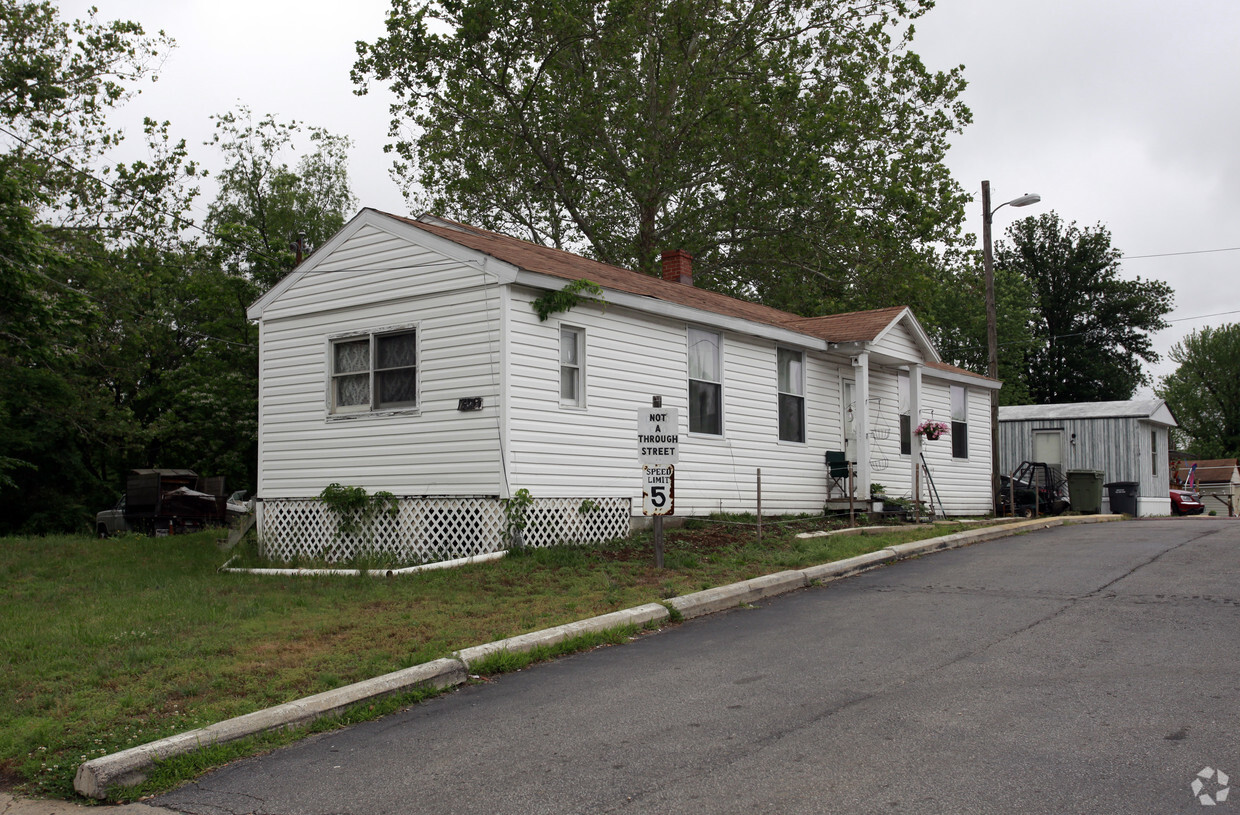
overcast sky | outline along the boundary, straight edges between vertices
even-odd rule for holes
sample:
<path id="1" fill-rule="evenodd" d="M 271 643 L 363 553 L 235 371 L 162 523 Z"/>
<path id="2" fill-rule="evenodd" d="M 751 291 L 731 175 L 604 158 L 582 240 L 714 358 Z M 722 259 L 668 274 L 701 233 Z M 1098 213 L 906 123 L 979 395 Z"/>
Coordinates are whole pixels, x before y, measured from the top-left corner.
<path id="1" fill-rule="evenodd" d="M 1176 292 L 1171 327 L 1155 336 L 1164 361 L 1150 370 L 1155 377 L 1170 373 L 1165 351 L 1193 329 L 1240 321 L 1240 251 L 1211 251 L 1240 247 L 1240 1 L 1228 0 L 943 0 L 918 23 L 914 48 L 932 69 L 964 64 L 974 122 L 955 140 L 947 161 L 959 183 L 977 199 L 969 206 L 968 231 L 981 234 L 980 181 L 990 179 L 994 205 L 1028 192 L 1040 193 L 1043 203 L 1023 210 L 1004 208 L 995 215 L 996 239 L 1014 218 L 1054 209 L 1066 222 L 1106 225 L 1124 256 L 1124 275 L 1167 281 Z M 136 19 L 150 31 L 162 29 L 178 41 L 157 82 L 127 106 L 124 121 L 140 122 L 143 115 L 172 122 L 173 131 L 209 169 L 218 159 L 203 143 L 212 135 L 210 116 L 245 104 L 254 111 L 325 127 L 355 140 L 349 172 L 360 205 L 402 213 L 406 204 L 388 175 L 386 94 L 355 97 L 349 75 L 357 41 L 381 36 L 387 0 L 322 3 L 311 0 L 76 0 L 60 3 L 65 18 L 83 17 L 89 5 L 98 5 L 100 19 Z"/>

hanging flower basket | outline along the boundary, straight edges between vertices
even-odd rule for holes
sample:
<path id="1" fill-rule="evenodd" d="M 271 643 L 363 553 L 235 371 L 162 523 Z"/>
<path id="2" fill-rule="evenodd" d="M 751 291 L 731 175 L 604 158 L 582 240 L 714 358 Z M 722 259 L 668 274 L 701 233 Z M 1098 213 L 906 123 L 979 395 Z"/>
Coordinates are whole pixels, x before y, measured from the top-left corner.
<path id="1" fill-rule="evenodd" d="M 949 426 L 944 422 L 932 421 L 925 421 L 918 425 L 914 431 L 918 435 L 929 441 L 938 440 L 941 436 L 949 434 L 950 430 Z"/>

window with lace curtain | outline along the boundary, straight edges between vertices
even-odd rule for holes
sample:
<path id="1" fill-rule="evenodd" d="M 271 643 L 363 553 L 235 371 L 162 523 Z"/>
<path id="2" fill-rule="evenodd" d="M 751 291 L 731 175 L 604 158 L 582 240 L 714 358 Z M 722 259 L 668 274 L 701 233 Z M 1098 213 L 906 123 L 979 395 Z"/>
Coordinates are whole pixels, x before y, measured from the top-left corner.
<path id="1" fill-rule="evenodd" d="M 334 414 L 358 413 L 384 409 L 416 407 L 418 394 L 416 329 L 350 336 L 333 340 L 331 344 L 331 378 L 328 410 Z"/>

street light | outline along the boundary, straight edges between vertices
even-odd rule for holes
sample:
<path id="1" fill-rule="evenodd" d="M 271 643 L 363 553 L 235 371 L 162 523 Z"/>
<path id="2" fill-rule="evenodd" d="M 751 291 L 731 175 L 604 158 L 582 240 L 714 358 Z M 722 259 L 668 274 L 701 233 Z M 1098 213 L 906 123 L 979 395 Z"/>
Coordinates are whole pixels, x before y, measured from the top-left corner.
<path id="1" fill-rule="evenodd" d="M 993 265 L 991 228 L 994 213 L 1004 206 L 1022 207 L 1037 203 L 1041 200 L 1039 194 L 1026 194 L 991 208 L 990 185 L 988 179 L 981 182 L 983 214 L 983 257 L 986 288 L 986 305 L 988 360 L 988 375 L 993 379 L 998 379 L 997 313 Z M 999 463 L 998 390 L 992 389 L 990 393 L 991 411 L 992 493 L 992 504 L 995 517 L 999 515 L 1000 468 Z"/>

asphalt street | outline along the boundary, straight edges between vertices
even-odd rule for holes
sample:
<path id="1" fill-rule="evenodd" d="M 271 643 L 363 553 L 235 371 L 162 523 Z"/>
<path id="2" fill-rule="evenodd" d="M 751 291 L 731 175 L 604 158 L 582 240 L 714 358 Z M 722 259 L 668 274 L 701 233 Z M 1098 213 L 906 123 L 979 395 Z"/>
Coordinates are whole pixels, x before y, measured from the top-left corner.
<path id="1" fill-rule="evenodd" d="M 458 690 L 385 719 L 318 736 L 266 756 L 235 763 L 147 804 L 193 815 L 382 815 L 386 813 L 1014 813 L 1139 813 L 1240 812 L 1240 793 L 1229 799 L 1231 774 L 1240 785 L 1240 523 L 1204 518 L 1065 526 L 923 557 L 642 636 L 630 644 L 580 654 Z"/>

